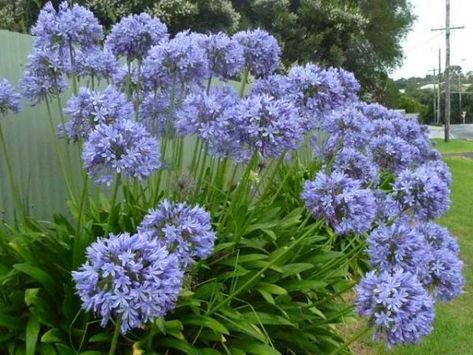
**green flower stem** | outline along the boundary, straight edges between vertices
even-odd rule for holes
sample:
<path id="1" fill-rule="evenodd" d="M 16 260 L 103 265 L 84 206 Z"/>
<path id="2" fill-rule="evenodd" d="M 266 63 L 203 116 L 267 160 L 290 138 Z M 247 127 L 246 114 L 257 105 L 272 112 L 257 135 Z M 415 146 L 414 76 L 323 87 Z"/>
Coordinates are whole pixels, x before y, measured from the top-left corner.
<path id="1" fill-rule="evenodd" d="M 139 105 L 140 101 L 141 83 L 141 61 L 138 61 L 137 68 L 137 83 L 136 94 L 136 98 L 134 106 L 135 114 L 135 120 L 138 121 L 139 121 Z"/>
<path id="2" fill-rule="evenodd" d="M 346 349 L 357 340 L 360 338 L 369 331 L 369 327 L 367 326 L 354 336 L 348 341 L 344 343 L 344 345 L 336 349 L 329 354 L 332 355 L 338 354 L 342 351 Z"/>
<path id="3" fill-rule="evenodd" d="M 76 202 L 75 196 L 71 188 L 67 174 L 64 162 L 63 156 L 62 156 L 58 140 L 57 140 L 55 127 L 54 122 L 52 115 L 50 104 L 48 99 L 45 100 L 48 114 L 52 139 L 60 165 L 61 172 L 64 180 L 69 197 L 75 206 Z"/>
<path id="4" fill-rule="evenodd" d="M 196 169 L 196 161 L 197 163 L 200 159 L 200 158 L 202 151 L 201 140 L 197 137 L 196 136 L 196 141 L 194 145 L 192 161 L 191 160 L 190 170 L 191 176 L 194 172 L 195 167 Z M 197 162 L 196 160 L 197 158 Z"/>
<path id="5" fill-rule="evenodd" d="M 86 199 L 88 195 L 88 175 L 85 174 L 85 178 L 84 178 L 78 215 L 77 219 L 77 223 L 76 232 L 73 245 L 73 263 L 72 267 L 74 269 L 80 265 L 82 260 L 84 256 L 84 251 L 87 243 L 84 239 L 81 233 L 82 224 L 82 220 L 84 216 L 84 207 L 86 203 Z"/>
<path id="6" fill-rule="evenodd" d="M 175 93 L 177 77 L 176 73 L 174 73 L 173 77 L 171 90 L 170 101 L 167 118 L 166 126 L 165 135 L 169 136 L 173 136 L 172 132 L 173 128 L 173 117 L 176 92 Z"/>
<path id="7" fill-rule="evenodd" d="M 242 97 L 243 97 L 244 93 L 245 93 L 245 89 L 247 82 L 249 74 L 249 68 L 246 68 L 242 74 L 242 75 L 239 92 L 239 96 Z"/>
<path id="8" fill-rule="evenodd" d="M 128 59 L 127 62 L 127 76 L 126 91 L 127 101 L 130 101 L 132 92 L 131 81 L 131 63 Z"/>
<path id="9" fill-rule="evenodd" d="M 78 188 L 76 184 L 75 177 L 75 171 L 72 162 L 70 150 L 68 142 L 65 142 L 65 151 L 67 167 L 71 175 L 71 180 L 72 190 L 75 194 L 77 188 Z M 60 94 L 56 95 L 59 114 L 62 127 L 64 132 L 66 131 L 65 128 L 65 119 L 63 111 L 62 101 L 60 95 L 58 95 Z"/>
<path id="10" fill-rule="evenodd" d="M 112 196 L 111 205 L 109 214 L 108 219 L 108 223 L 106 229 L 105 234 L 108 234 L 111 230 L 113 212 L 115 205 L 117 199 L 118 191 L 121 181 L 121 174 L 117 174 L 114 182 Z"/>
<path id="11" fill-rule="evenodd" d="M 118 318 L 116 323 L 110 348 L 108 355 L 114 355 L 116 351 L 117 346 L 119 337 L 120 324 L 121 322 L 122 316 L 121 314 Z"/>
<path id="12" fill-rule="evenodd" d="M 74 96 L 77 96 L 78 93 L 77 76 L 76 74 L 73 70 L 72 75 L 72 92 Z M 74 68 L 74 61 L 73 48 L 71 43 L 69 43 L 69 51 L 71 67 Z"/>
<path id="13" fill-rule="evenodd" d="M 290 245 L 282 248 L 277 251 L 277 255 L 271 260 L 261 269 L 250 278 L 238 288 L 228 295 L 224 300 L 219 303 L 214 307 L 209 309 L 206 313 L 206 315 L 212 315 L 220 309 L 225 306 L 229 303 L 242 292 L 246 290 L 254 281 L 260 279 L 263 274 L 270 268 L 278 262 L 302 242 L 308 236 L 312 235 L 312 234 L 318 226 L 314 224 L 302 235 L 297 239 L 293 241 Z"/>
<path id="14" fill-rule="evenodd" d="M 25 217 L 25 211 L 22 204 L 21 198 L 14 174 L 6 143 L 3 131 L 2 122 L 0 122 L 0 138 L 3 152 L 5 159 L 6 164 L 11 187 L 14 196 L 16 207 L 22 219 L 26 218 Z"/>
<path id="15" fill-rule="evenodd" d="M 210 76 L 207 83 L 206 93 L 209 94 L 212 82 L 212 76 Z"/>

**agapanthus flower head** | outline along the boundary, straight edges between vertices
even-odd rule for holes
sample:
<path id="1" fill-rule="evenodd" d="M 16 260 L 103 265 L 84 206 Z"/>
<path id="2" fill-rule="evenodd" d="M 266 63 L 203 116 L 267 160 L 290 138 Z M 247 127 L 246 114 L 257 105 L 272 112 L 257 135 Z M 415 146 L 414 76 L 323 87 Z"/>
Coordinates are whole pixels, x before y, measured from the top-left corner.
<path id="1" fill-rule="evenodd" d="M 315 181 L 306 181 L 304 187 L 301 198 L 304 202 L 307 209 L 316 218 L 324 218 L 328 224 L 332 226 L 336 234 L 341 235 L 352 233 L 362 234 L 368 231 L 376 215 L 376 202 L 374 196 L 370 190 L 362 188 L 360 181 L 347 177 L 342 172 L 335 171 L 328 175 L 321 171 L 316 175 Z"/>
<path id="2" fill-rule="evenodd" d="M 109 49 L 117 56 L 124 56 L 128 61 L 141 60 L 146 56 L 150 48 L 168 39 L 168 34 L 166 25 L 157 18 L 152 17 L 145 13 L 133 14 L 122 18 L 119 23 L 114 25 L 110 34 L 106 39 L 105 46 Z"/>
<path id="3" fill-rule="evenodd" d="M 462 272 L 463 264 L 459 258 L 459 249 L 456 239 L 451 236 L 446 228 L 440 226 L 432 222 L 421 223 L 416 226 L 418 231 L 424 238 L 428 249 L 432 256 L 426 265 L 426 269 L 422 276 L 421 281 L 426 287 L 432 291 L 435 298 L 442 301 L 450 301 L 461 293 L 464 283 Z"/>
<path id="4" fill-rule="evenodd" d="M 303 141 L 305 132 L 303 121 L 298 110 L 289 100 L 279 99 L 275 99 L 265 94 L 259 95 L 251 95 L 243 99 L 238 106 L 239 113 L 237 124 L 241 143 L 251 151 L 257 151 L 263 157 L 276 157 L 286 150 L 290 150 L 297 149 Z"/>
<path id="5" fill-rule="evenodd" d="M 455 254 L 459 254 L 459 249 L 458 244 L 455 238 L 451 236 L 447 228 L 441 226 L 433 222 L 427 222 L 423 223 L 420 223 L 416 225 L 417 230 L 424 238 L 431 248 L 438 249 L 444 249 L 449 251 Z"/>
<path id="6" fill-rule="evenodd" d="M 323 69 L 313 64 L 308 64 L 304 66 L 295 66 L 291 68 L 287 75 L 287 85 L 286 92 L 291 98 L 306 114 L 311 128 L 318 127 L 324 115 L 331 113 L 333 110 L 341 108 L 348 103 L 356 100 L 359 86 L 354 77 L 347 72 L 331 68 L 327 69 Z"/>
<path id="7" fill-rule="evenodd" d="M 214 247 L 215 235 L 211 225 L 211 221 L 209 213 L 199 206 L 192 207 L 185 203 L 177 203 L 166 200 L 162 200 L 159 204 L 156 209 L 150 210 L 141 223 L 138 229 L 141 233 L 147 233 L 153 238 L 163 243 L 171 253 L 177 255 L 182 266 L 186 267 L 198 259 L 205 259 L 210 255 Z"/>
<path id="8" fill-rule="evenodd" d="M 378 170 L 372 163 L 369 157 L 360 152 L 359 150 L 351 148 L 343 148 L 337 152 L 331 163 L 331 170 L 339 171 L 349 177 L 361 181 L 365 185 L 377 182 L 378 176 Z"/>
<path id="9" fill-rule="evenodd" d="M 65 114 L 71 118 L 65 125 L 66 135 L 69 140 L 74 142 L 83 139 L 87 139 L 94 128 L 100 124 L 111 124 L 118 121 L 132 119 L 133 107 L 126 99 L 124 95 L 116 90 L 113 86 L 109 86 L 103 91 L 92 91 L 84 87 L 80 88 L 78 95 L 70 98 L 64 110 Z"/>
<path id="10" fill-rule="evenodd" d="M 181 85 L 192 83 L 198 85 L 202 85 L 204 80 L 209 76 L 209 64 L 205 50 L 201 44 L 203 35 L 186 31 L 178 33 L 173 39 L 161 43 L 151 48 L 143 63 L 143 68 L 142 73 L 144 86 L 150 90 L 166 86 L 173 85 L 174 80 Z"/>
<path id="11" fill-rule="evenodd" d="M 117 235 L 110 234 L 107 238 L 99 238 L 86 249 L 87 260 L 78 270 L 71 273 L 75 283 L 76 292 L 82 300 L 82 308 L 88 311 L 93 311 L 101 320 L 101 326 L 105 327 L 111 318 L 120 319 L 119 325 L 122 335 L 131 329 L 139 328 L 147 323 L 163 317 L 174 307 L 182 286 L 183 274 L 177 257 L 168 251 L 165 246 L 155 238 L 151 238 L 146 234 L 139 234 L 131 235 L 125 233 Z"/>
<path id="12" fill-rule="evenodd" d="M 226 128 L 226 122 L 223 121 L 227 118 L 224 114 L 225 111 L 238 104 L 239 100 L 233 89 L 227 86 L 212 88 L 208 93 L 198 90 L 189 94 L 185 99 L 182 106 L 177 112 L 177 118 L 175 124 L 176 130 L 179 135 L 197 135 L 206 142 L 210 141 L 218 132 Z"/>
<path id="13" fill-rule="evenodd" d="M 2 79 L 0 82 L 0 112 L 3 116 L 7 116 L 8 111 L 12 111 L 16 113 L 20 112 L 20 97 L 19 93 L 17 93 L 13 87 L 7 79 Z"/>
<path id="14" fill-rule="evenodd" d="M 288 90 L 289 84 L 287 76 L 278 74 L 273 74 L 266 77 L 257 79 L 252 83 L 249 95 L 254 95 L 265 94 L 278 99 L 284 98 L 288 94 Z"/>
<path id="15" fill-rule="evenodd" d="M 79 78 L 84 77 L 94 77 L 94 79 L 99 80 L 105 79 L 107 80 L 111 79 L 118 74 L 120 70 L 120 66 L 118 61 L 114 55 L 109 50 L 105 49 L 94 48 L 94 49 L 87 51 L 78 51 L 76 52 L 74 64 L 76 72 Z"/>
<path id="16" fill-rule="evenodd" d="M 22 93 L 33 105 L 37 104 L 43 100 L 49 95 L 58 95 L 67 87 L 63 78 L 66 69 L 63 62 L 62 56 L 58 50 L 43 48 L 34 48 L 32 52 L 28 57 L 26 68 L 20 81 L 20 88 Z"/>
<path id="17" fill-rule="evenodd" d="M 463 264 L 458 255 L 446 249 L 434 249 L 431 251 L 432 257 L 427 266 L 426 275 L 422 280 L 424 284 L 432 290 L 435 299 L 445 302 L 453 299 L 461 294 L 465 282 L 462 274 Z"/>
<path id="18" fill-rule="evenodd" d="M 442 216 L 444 212 L 448 209 L 450 203 L 448 182 L 443 179 L 435 169 L 426 164 L 419 167 L 414 170 L 406 169 L 399 174 L 393 185 L 394 198 L 401 204 L 403 208 L 410 211 L 419 219 L 426 220 Z"/>
<path id="19" fill-rule="evenodd" d="M 76 47 L 82 50 L 87 50 L 94 46 L 103 39 L 103 32 L 102 27 L 91 11 L 77 4 L 73 4 L 70 8 L 68 2 L 65 1 L 60 4 L 57 13 L 49 1 L 40 12 L 38 18 L 37 22 L 32 29 L 32 33 L 35 37 L 34 44 L 35 47 L 53 47 L 67 49 L 67 51 Z"/>
<path id="20" fill-rule="evenodd" d="M 90 134 L 83 147 L 82 158 L 84 164 L 84 168 L 90 176 L 96 178 L 99 183 L 103 182 L 109 184 L 111 181 L 113 173 L 122 174 L 140 179 L 144 179 L 160 167 L 159 160 L 160 156 L 158 143 L 145 129 L 142 125 L 130 120 L 121 120 L 109 125 L 105 124 L 98 125 Z"/>
<path id="21" fill-rule="evenodd" d="M 375 327 L 374 339 L 384 338 L 389 347 L 399 344 L 417 343 L 420 338 L 432 332 L 432 324 L 434 317 L 434 302 L 414 275 L 399 268 L 395 270 L 378 272 L 374 271 L 367 273 L 356 288 L 357 297 L 354 304 L 359 315 L 369 317 L 369 324 Z"/>
<path id="22" fill-rule="evenodd" d="M 346 108 L 346 109 L 333 111 L 330 115 L 327 113 L 319 123 L 321 129 L 325 132 L 329 134 L 325 149 L 330 152 L 335 152 L 343 148 L 350 148 L 358 150 L 363 149 L 368 143 L 372 137 L 369 134 L 371 127 L 369 120 L 357 110 L 350 107 Z"/>
<path id="23" fill-rule="evenodd" d="M 234 34 L 232 38 L 242 46 L 243 50 L 243 54 L 245 61 L 245 67 L 256 77 L 263 77 L 273 73 L 279 65 L 280 55 L 281 50 L 277 41 L 274 37 L 265 31 L 260 29 L 241 31 Z"/>
<path id="24" fill-rule="evenodd" d="M 238 42 L 230 38 L 225 33 L 220 32 L 215 34 L 211 34 L 207 36 L 203 36 L 202 41 L 208 59 L 210 74 L 221 79 L 226 80 L 238 73 L 242 71 L 245 63 L 243 55 L 243 49 Z"/>
<path id="25" fill-rule="evenodd" d="M 154 135 L 162 135 L 165 133 L 167 126 L 167 121 L 169 113 L 170 98 L 169 94 L 158 92 L 157 93 L 149 92 L 143 96 L 139 107 L 140 123 L 144 125 L 147 130 Z"/>
<path id="26" fill-rule="evenodd" d="M 376 220 L 378 224 L 381 224 L 393 221 L 400 217 L 402 214 L 402 207 L 400 203 L 393 198 L 392 194 L 381 190 L 374 190 L 374 194 L 376 199 L 377 211 L 377 215 Z"/>
<path id="27" fill-rule="evenodd" d="M 422 275 L 425 271 L 426 264 L 431 257 L 428 246 L 424 238 L 416 229 L 407 218 L 399 218 L 389 226 L 381 225 L 373 231 L 371 233 L 367 241 L 368 246 L 367 250 L 371 266 L 380 270 L 391 270 L 400 267 L 409 272 L 416 275 Z"/>
<path id="28" fill-rule="evenodd" d="M 377 165 L 378 168 L 384 171 L 394 173 L 398 173 L 409 166 L 418 155 L 418 150 L 407 142 L 399 137 L 390 135 L 381 135 L 383 136 L 368 137 L 370 141 L 368 146 L 368 150 L 373 162 Z"/>

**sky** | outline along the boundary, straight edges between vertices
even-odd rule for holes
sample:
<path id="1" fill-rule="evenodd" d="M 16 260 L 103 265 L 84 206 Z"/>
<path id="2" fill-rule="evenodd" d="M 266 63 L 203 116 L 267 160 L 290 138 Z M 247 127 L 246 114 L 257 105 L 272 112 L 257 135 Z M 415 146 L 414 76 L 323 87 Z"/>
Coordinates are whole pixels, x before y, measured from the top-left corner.
<path id="1" fill-rule="evenodd" d="M 431 29 L 436 28 L 445 27 L 445 14 L 446 0 L 411 0 L 417 19 L 413 26 L 412 30 L 402 43 L 404 51 L 404 62 L 398 69 L 391 73 L 391 77 L 395 79 L 403 78 L 408 78 L 414 76 L 423 77 L 429 73 L 428 71 L 438 66 L 438 51 L 441 47 L 441 60 L 442 72 L 445 67 L 445 31 L 439 31 L 432 32 Z M 465 26 L 465 29 L 452 30 L 450 38 L 451 53 L 451 57 L 450 61 L 451 65 L 459 65 L 463 68 L 463 72 L 467 72 L 473 69 L 473 0 L 450 0 L 450 26 Z"/>

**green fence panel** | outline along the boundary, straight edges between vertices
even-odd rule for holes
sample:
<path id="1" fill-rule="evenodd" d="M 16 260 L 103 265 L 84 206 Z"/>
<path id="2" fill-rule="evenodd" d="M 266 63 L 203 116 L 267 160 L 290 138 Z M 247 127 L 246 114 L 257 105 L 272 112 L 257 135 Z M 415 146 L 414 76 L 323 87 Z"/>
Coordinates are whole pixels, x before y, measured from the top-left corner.
<path id="1" fill-rule="evenodd" d="M 22 100 L 22 111 L 18 114 L 10 114 L 5 118 L 1 117 L 10 157 L 13 164 L 13 168 L 22 198 L 27 201 L 30 215 L 40 219 L 49 218 L 53 213 L 67 211 L 66 200 L 67 196 L 60 170 L 60 166 L 55 151 L 47 114 L 46 106 L 42 104 L 31 107 L 26 100 Z M 11 83 L 16 85 L 20 80 L 27 58 L 32 46 L 32 36 L 0 30 L 0 78 L 7 78 Z M 1 218 L 11 222 L 16 213 L 14 200 L 10 186 L 4 156 L 0 153 L 0 204 Z M 53 116 L 55 121 L 60 122 L 57 104 L 53 108 Z"/>

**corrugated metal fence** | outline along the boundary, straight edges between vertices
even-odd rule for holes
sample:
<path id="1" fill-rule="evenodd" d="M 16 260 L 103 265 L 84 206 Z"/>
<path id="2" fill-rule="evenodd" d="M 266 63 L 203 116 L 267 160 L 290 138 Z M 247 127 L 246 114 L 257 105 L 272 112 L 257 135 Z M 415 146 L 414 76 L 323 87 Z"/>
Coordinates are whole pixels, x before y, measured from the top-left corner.
<path id="1" fill-rule="evenodd" d="M 54 212 L 66 212 L 66 192 L 60 172 L 60 168 L 54 147 L 48 120 L 47 111 L 44 104 L 30 107 L 26 100 L 22 100 L 22 112 L 18 115 L 12 114 L 2 119 L 8 147 L 18 185 L 23 199 L 27 200 L 31 216 L 39 218 L 49 218 Z M 27 56 L 31 50 L 32 36 L 0 30 L 0 78 L 7 78 L 13 84 L 17 84 L 23 71 Z M 0 204 L 1 218 L 11 221 L 15 211 L 15 205 L 9 182 L 3 154 L 0 154 Z M 59 121 L 57 106 L 53 105 L 54 118 Z"/>

